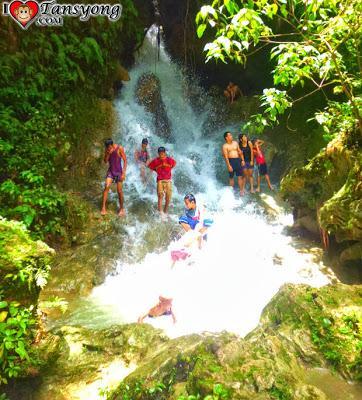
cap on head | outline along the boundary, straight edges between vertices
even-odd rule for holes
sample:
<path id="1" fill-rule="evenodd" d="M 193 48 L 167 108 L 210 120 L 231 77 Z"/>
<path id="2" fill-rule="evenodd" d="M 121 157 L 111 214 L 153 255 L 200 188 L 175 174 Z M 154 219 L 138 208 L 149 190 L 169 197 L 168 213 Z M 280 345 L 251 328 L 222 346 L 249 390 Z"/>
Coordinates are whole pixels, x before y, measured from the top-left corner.
<path id="1" fill-rule="evenodd" d="M 110 137 L 109 139 L 105 140 L 104 144 L 106 148 L 111 145 L 113 145 L 113 141 Z"/>
<path id="2" fill-rule="evenodd" d="M 143 138 L 142 140 L 142 144 L 148 144 L 149 143 L 147 138 Z"/>
<path id="3" fill-rule="evenodd" d="M 165 154 L 166 150 L 165 147 L 162 146 L 158 148 L 158 153 L 160 153 L 164 152 Z"/>
<path id="4" fill-rule="evenodd" d="M 184 197 L 184 200 L 189 200 L 190 202 L 194 202 L 196 205 L 196 200 L 194 195 L 190 193 L 188 195 L 187 193 Z"/>

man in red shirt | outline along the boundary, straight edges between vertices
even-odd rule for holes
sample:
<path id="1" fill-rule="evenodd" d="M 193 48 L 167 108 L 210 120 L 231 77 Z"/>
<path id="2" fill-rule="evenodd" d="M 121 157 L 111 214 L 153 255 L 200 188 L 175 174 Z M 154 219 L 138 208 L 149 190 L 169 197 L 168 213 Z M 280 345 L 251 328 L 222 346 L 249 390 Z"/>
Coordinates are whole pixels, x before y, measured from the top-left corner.
<path id="1" fill-rule="evenodd" d="M 166 156 L 166 149 L 163 147 L 159 147 L 158 150 L 159 157 L 152 160 L 148 166 L 149 168 L 157 173 L 157 184 L 158 206 L 158 210 L 161 212 L 167 213 L 172 194 L 172 180 L 171 182 L 172 175 L 171 170 L 176 166 L 176 162 L 173 158 Z M 165 193 L 165 206 L 162 212 L 162 208 L 163 197 Z"/>

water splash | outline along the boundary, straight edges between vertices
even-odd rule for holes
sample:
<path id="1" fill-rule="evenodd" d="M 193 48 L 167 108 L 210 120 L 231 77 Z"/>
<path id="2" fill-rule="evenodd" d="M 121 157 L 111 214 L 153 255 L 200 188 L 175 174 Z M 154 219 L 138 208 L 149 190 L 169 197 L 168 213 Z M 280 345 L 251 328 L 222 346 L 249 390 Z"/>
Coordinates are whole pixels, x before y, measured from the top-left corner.
<path id="1" fill-rule="evenodd" d="M 131 216 L 126 222 L 129 236 L 128 255 L 117 261 L 117 273 L 108 277 L 102 285 L 94 289 L 89 299 L 93 307 L 102 314 L 102 325 L 118 322 L 133 322 L 157 302 L 159 295 L 173 298 L 177 322 L 174 326 L 169 316 L 146 321 L 162 328 L 172 337 L 195 332 L 226 330 L 244 335 L 256 326 L 263 308 L 284 282 L 305 283 L 315 286 L 325 285 L 334 278 L 313 253 L 303 252 L 292 238 L 283 233 L 286 225 L 291 222 L 291 217 L 269 196 L 241 198 L 235 196 L 232 190 L 216 179 L 217 169 L 221 167 L 226 171 L 221 159 L 222 131 L 204 135 L 203 126 L 210 116 L 211 106 L 195 113 L 188 98 L 186 81 L 179 67 L 172 63 L 161 42 L 160 60 L 155 66 L 156 27 L 152 26 L 148 32 L 135 66 L 130 73 L 131 81 L 127 82 L 116 105 L 119 115 L 119 140 L 125 147 L 127 154 L 132 154 L 143 137 L 147 137 L 154 149 L 163 144 L 178 163 L 174 175 L 174 198 L 169 222 L 162 221 L 151 211 L 142 222 Z M 162 225 L 177 225 L 177 215 L 181 212 L 183 194 L 190 191 L 195 192 L 198 201 L 206 204 L 215 221 L 202 250 L 194 249 L 191 257 L 171 268 L 170 250 L 149 251 L 140 262 L 132 261 L 132 256 L 143 247 L 147 247 L 149 238 L 159 233 Z M 136 82 L 141 75 L 151 71 L 155 72 L 161 81 L 162 95 L 172 127 L 173 143 L 167 143 L 155 134 L 151 115 L 135 101 Z M 152 208 L 156 207 L 156 192 L 142 185 L 136 165 L 130 163 L 125 189 L 126 201 L 129 208 L 138 204 L 139 199 Z M 275 212 L 273 218 L 267 218 L 263 204 L 267 202 Z M 78 310 L 75 318 L 82 321 L 82 313 Z M 101 324 L 92 319 L 86 325 Z M 154 186 L 155 177 L 150 177 L 150 186 Z"/>

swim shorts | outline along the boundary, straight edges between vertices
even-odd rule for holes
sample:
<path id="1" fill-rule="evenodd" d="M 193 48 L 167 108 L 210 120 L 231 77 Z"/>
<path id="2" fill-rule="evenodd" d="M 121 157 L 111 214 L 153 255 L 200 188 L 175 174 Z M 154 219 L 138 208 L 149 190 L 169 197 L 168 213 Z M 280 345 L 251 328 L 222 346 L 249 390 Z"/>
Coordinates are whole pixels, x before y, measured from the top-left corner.
<path id="1" fill-rule="evenodd" d="M 231 178 L 235 177 L 234 176 L 235 173 L 237 177 L 242 176 L 242 172 L 241 159 L 239 158 L 229 158 L 229 162 L 233 170 L 232 172 L 229 172 L 229 177 Z"/>
<path id="2" fill-rule="evenodd" d="M 193 231 L 199 222 L 199 220 L 195 219 L 193 219 L 190 217 L 186 215 L 184 215 L 179 218 L 179 222 L 180 224 L 183 223 L 188 224 Z M 211 227 L 213 223 L 213 220 L 211 219 L 204 219 L 203 222 L 203 226 L 206 227 Z"/>
<path id="3" fill-rule="evenodd" d="M 264 164 L 259 164 L 258 166 L 259 174 L 263 176 L 266 176 L 264 175 L 268 174 L 267 165 L 266 163 L 262 163 Z"/>
<path id="4" fill-rule="evenodd" d="M 109 171 L 108 172 L 106 176 L 106 178 L 108 178 L 112 179 L 112 183 L 120 183 L 122 182 L 121 178 L 122 174 L 119 174 L 115 175 L 111 173 L 113 172 Z"/>
<path id="5" fill-rule="evenodd" d="M 245 166 L 244 164 L 243 169 L 250 169 L 250 170 L 254 169 L 254 166 L 249 163 L 251 162 L 245 162 Z"/>
<path id="6" fill-rule="evenodd" d="M 157 191 L 158 195 L 162 195 L 165 194 L 169 196 L 167 197 L 171 197 L 172 193 L 172 184 L 171 180 L 158 180 L 157 183 Z"/>

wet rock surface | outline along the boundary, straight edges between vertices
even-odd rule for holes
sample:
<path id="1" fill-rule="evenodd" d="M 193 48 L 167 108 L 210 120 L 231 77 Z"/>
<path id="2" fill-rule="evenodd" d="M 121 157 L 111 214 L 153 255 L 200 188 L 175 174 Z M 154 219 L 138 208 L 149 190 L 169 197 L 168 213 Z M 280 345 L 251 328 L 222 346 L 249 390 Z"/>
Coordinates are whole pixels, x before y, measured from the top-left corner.
<path id="1" fill-rule="evenodd" d="M 136 92 L 136 99 L 139 104 L 144 106 L 147 111 L 153 114 L 156 133 L 160 136 L 166 139 L 170 139 L 171 135 L 171 127 L 161 95 L 161 87 L 159 79 L 152 73 L 142 74 L 137 83 Z"/>
<path id="2" fill-rule="evenodd" d="M 177 399 L 182 395 L 207 396 L 222 391 L 227 399 L 327 399 L 326 394 L 319 388 L 309 384 L 306 380 L 305 369 L 306 365 L 321 366 L 335 369 L 344 377 L 351 380 L 361 380 L 362 360 L 358 344 L 362 336 L 361 328 L 362 290 L 360 286 L 348 286 L 339 284 L 318 289 L 314 289 L 304 285 L 285 285 L 266 307 L 262 315 L 260 326 L 243 339 L 229 333 L 194 335 L 187 336 L 167 342 L 146 358 L 133 373 L 129 375 L 114 393 L 109 395 L 107 399 Z M 153 396 L 157 391 L 158 397 Z"/>

